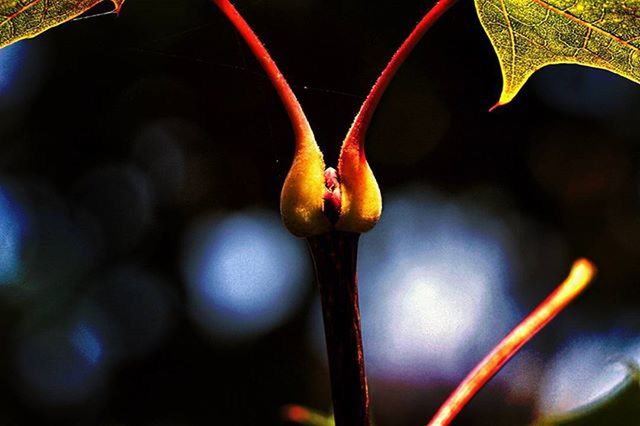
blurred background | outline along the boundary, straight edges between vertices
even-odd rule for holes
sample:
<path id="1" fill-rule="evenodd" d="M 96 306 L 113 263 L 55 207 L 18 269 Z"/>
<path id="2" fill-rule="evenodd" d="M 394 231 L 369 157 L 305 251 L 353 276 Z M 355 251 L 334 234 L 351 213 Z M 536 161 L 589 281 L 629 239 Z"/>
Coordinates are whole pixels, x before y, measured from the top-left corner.
<path id="1" fill-rule="evenodd" d="M 0 425 L 283 425 L 281 407 L 294 402 L 328 413 L 330 397 L 318 298 L 305 243 L 287 234 L 278 217 L 279 191 L 292 157 L 292 132 L 279 99 L 243 42 L 218 10 L 207 0 L 127 0 L 120 16 L 90 16 L 110 9 L 106 4 L 80 19 L 0 52 Z M 539 414 L 560 413 L 591 401 L 619 384 L 625 374 L 619 359 L 640 359 L 640 143 L 640 87 L 613 75 L 575 66 L 556 66 L 537 73 L 514 103 L 488 114 L 502 87 L 498 62 L 474 14 L 472 2 L 461 2 L 430 31 L 397 76 L 379 108 L 367 143 L 368 155 L 384 193 L 384 214 L 377 228 L 362 238 L 359 266 L 365 349 L 376 425 L 423 425 L 467 371 L 563 279 L 576 256 L 587 256 L 600 267 L 596 284 L 537 337 L 473 400 L 456 425 L 525 425 Z M 424 0 L 327 2 L 318 0 L 236 0 L 236 4 L 268 46 L 302 102 L 329 164 L 335 164 L 340 142 L 373 81 L 396 48 L 432 3 Z"/>

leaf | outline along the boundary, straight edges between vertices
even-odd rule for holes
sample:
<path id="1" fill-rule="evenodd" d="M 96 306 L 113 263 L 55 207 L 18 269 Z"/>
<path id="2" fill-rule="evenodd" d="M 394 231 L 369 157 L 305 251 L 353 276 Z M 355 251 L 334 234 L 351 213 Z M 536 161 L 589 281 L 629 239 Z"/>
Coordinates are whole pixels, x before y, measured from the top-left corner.
<path id="1" fill-rule="evenodd" d="M 0 0 L 0 48 L 4 47 L 20 40 L 34 37 L 47 30 L 77 17 L 105 0 Z M 125 0 L 108 0 L 114 4 L 115 10 L 118 13 Z"/>
<path id="2" fill-rule="evenodd" d="M 498 56 L 503 76 L 503 89 L 497 106 L 510 102 L 534 72 L 547 65 L 569 63 L 604 69 L 613 72 L 636 82 L 640 82 L 640 0 L 475 0 L 476 9 L 480 20 Z"/>
<path id="3" fill-rule="evenodd" d="M 586 406 L 564 415 L 544 418 L 535 423 L 533 426 L 627 426 L 636 423 L 640 417 L 640 379 L 637 366 L 629 365 L 630 374 L 622 383 L 600 399 Z"/>

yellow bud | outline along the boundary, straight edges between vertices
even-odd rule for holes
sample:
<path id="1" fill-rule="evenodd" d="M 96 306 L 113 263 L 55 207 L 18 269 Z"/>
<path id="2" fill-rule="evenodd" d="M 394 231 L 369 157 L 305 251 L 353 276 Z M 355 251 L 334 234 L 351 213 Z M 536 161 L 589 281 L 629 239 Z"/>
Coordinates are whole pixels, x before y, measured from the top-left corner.
<path id="1" fill-rule="evenodd" d="M 337 173 L 332 167 L 325 170 L 324 158 L 311 134 L 298 141 L 293 163 L 283 186 L 281 197 L 281 214 L 285 225 L 290 232 L 299 237 L 308 237 L 323 234 L 334 230 L 357 233 L 364 233 L 373 228 L 380 218 L 382 207 L 381 194 L 375 178 L 363 154 L 362 147 L 355 143 L 346 143 L 341 151 Z"/>
<path id="2" fill-rule="evenodd" d="M 281 214 L 284 224 L 291 233 L 299 237 L 306 237 L 323 234 L 331 230 L 332 226 L 324 213 L 324 207 L 325 179 L 324 175 L 325 167 L 323 156 L 311 134 L 298 143 L 292 166 L 285 180 L 281 194 L 280 206 Z"/>
<path id="3" fill-rule="evenodd" d="M 340 156 L 338 169 L 341 185 L 341 213 L 334 229 L 348 232 L 363 233 L 372 229 L 380 219 L 382 208 L 382 200 L 380 190 L 374 175 L 364 155 L 362 147 L 354 143 L 348 143 L 343 146 Z"/>

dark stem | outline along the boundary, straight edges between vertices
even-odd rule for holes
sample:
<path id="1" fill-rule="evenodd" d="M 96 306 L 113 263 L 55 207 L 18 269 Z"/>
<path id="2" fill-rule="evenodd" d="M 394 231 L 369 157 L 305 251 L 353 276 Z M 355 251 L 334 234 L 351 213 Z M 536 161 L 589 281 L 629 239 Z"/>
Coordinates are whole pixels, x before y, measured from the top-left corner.
<path id="1" fill-rule="evenodd" d="M 320 288 L 327 350 L 328 354 L 335 422 L 336 426 L 369 426 L 369 399 L 364 364 L 360 322 L 357 281 L 357 254 L 359 234 L 345 232 L 333 231 L 329 233 L 307 238 L 314 262 L 317 280 Z"/>

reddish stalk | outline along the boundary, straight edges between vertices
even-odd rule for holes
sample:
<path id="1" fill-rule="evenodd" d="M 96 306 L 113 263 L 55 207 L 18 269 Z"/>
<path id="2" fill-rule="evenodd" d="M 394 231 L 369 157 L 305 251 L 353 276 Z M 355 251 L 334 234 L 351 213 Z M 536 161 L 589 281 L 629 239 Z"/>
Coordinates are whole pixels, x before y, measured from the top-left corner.
<path id="1" fill-rule="evenodd" d="M 252 29 L 229 0 L 212 0 L 227 17 L 246 42 L 265 71 L 280 97 L 284 105 L 293 127 L 295 134 L 296 145 L 298 145 L 313 138 L 313 133 L 308 121 L 298 100 L 288 83 L 267 50 Z"/>
<path id="2" fill-rule="evenodd" d="M 313 260 L 321 297 L 326 344 L 328 356 L 334 413 L 335 426 L 370 426 L 369 399 L 361 335 L 361 326 L 358 297 L 357 268 L 357 254 L 359 234 L 334 231 L 326 234 L 307 238 Z"/>
<path id="3" fill-rule="evenodd" d="M 358 234 L 333 231 L 329 233 L 308 238 L 314 261 L 321 294 L 327 347 L 329 359 L 335 422 L 336 426 L 369 426 L 369 400 L 361 338 L 356 266 Z M 392 57 L 364 102 L 343 144 L 343 154 L 346 148 L 357 153 L 360 161 L 365 162 L 363 146 L 366 133 L 376 108 L 384 92 L 402 64 L 425 33 L 457 0 L 441 0 L 426 14 Z M 306 144 L 315 143 L 308 121 L 296 97 L 267 50 L 245 20 L 228 0 L 213 0 L 244 39 L 264 69 L 277 91 L 289 115 L 295 134 L 297 151 Z M 366 188 L 353 188 L 362 191 Z"/>
<path id="4" fill-rule="evenodd" d="M 363 162 L 365 158 L 364 149 L 364 143 L 368 129 L 376 109 L 385 91 L 401 66 L 429 28 L 447 11 L 455 4 L 457 0 L 440 0 L 434 5 L 416 26 L 407 38 L 394 54 L 384 70 L 378 78 L 361 107 L 351 127 L 343 144 L 343 148 L 348 145 L 356 145 L 361 154 L 361 159 Z"/>
<path id="5" fill-rule="evenodd" d="M 587 260 L 581 259 L 575 262 L 566 280 L 496 346 L 468 375 L 453 392 L 428 424 L 428 426 L 444 426 L 448 425 L 481 388 L 494 376 L 515 353 L 544 327 L 588 286 L 595 273 L 595 267 Z"/>

